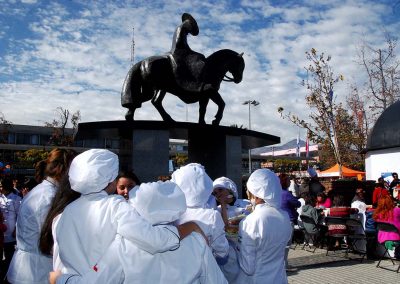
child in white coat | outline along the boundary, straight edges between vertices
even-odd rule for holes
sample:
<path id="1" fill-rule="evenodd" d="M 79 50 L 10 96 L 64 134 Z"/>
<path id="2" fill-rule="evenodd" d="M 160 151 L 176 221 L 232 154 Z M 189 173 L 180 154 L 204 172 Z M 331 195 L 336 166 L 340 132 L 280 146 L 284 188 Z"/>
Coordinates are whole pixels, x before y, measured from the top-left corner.
<path id="1" fill-rule="evenodd" d="M 205 207 L 210 197 L 213 190 L 213 182 L 206 172 L 202 165 L 195 163 L 191 163 L 173 172 L 172 177 L 172 181 L 174 182 L 181 188 L 185 195 L 187 206 L 188 207 L 185 213 L 178 219 L 177 223 L 180 224 L 190 221 L 196 222 L 200 227 L 208 238 L 209 244 L 218 262 L 225 262 L 228 255 L 229 245 L 225 234 L 224 225 L 225 227 L 221 214 L 216 210 Z"/>
<path id="2" fill-rule="evenodd" d="M 284 260 L 286 245 L 291 236 L 292 228 L 288 214 L 280 208 L 282 191 L 279 179 L 274 172 L 267 169 L 258 169 L 251 174 L 247 183 L 248 194 L 254 209 L 252 213 L 242 220 L 239 226 L 239 238 L 237 250 L 238 258 L 240 269 L 235 283 L 287 283 L 287 279 Z"/>

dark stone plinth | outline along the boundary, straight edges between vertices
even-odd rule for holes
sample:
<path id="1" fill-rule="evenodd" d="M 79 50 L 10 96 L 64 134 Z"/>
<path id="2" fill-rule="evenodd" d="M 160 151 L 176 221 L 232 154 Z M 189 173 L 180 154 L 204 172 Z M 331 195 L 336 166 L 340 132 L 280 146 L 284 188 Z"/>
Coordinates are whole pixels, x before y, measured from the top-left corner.
<path id="1" fill-rule="evenodd" d="M 132 146 L 131 151 L 131 158 L 132 164 L 125 165 L 125 168 L 133 168 L 138 177 L 144 181 L 154 181 L 160 175 L 166 175 L 168 172 L 169 148 L 169 132 L 166 130 L 148 130 L 136 129 L 133 132 Z M 166 160 L 167 164 L 164 164 Z"/>
<path id="2" fill-rule="evenodd" d="M 203 164 L 212 179 L 222 176 L 231 177 L 240 187 L 241 183 L 242 153 L 247 153 L 248 149 L 281 143 L 279 137 L 255 131 L 223 126 L 203 125 L 185 122 L 169 123 L 162 121 L 105 121 L 99 122 L 79 123 L 76 140 L 87 148 L 93 148 L 93 141 L 119 139 L 119 149 L 112 148 L 119 156 L 122 169 L 133 169 L 142 181 L 154 181 L 160 175 L 168 175 L 169 139 L 180 139 L 188 141 L 188 154 L 189 162 L 197 162 Z"/>

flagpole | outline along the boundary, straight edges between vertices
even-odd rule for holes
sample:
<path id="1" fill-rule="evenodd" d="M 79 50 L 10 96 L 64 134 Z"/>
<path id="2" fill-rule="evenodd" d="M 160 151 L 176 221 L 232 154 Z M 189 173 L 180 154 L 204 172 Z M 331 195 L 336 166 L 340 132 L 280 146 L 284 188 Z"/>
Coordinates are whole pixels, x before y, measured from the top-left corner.
<path id="1" fill-rule="evenodd" d="M 297 143 L 297 147 L 296 152 L 298 158 L 302 157 L 301 156 L 300 143 L 300 127 L 298 127 Z M 301 159 L 299 159 L 299 176 L 301 173 L 301 163 L 302 163 Z"/>
<path id="2" fill-rule="evenodd" d="M 309 132 L 307 129 L 306 144 L 305 148 L 306 152 L 306 165 L 308 169 L 309 163 L 309 158 L 308 160 L 309 156 Z"/>

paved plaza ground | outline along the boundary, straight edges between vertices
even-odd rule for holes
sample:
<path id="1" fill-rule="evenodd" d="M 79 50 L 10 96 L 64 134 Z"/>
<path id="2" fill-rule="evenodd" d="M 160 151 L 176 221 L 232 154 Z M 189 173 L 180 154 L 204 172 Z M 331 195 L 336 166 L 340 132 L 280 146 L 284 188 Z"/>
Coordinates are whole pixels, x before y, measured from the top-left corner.
<path id="1" fill-rule="evenodd" d="M 290 249 L 289 256 L 289 264 L 298 270 L 293 272 L 288 272 L 288 282 L 298 284 L 302 283 L 307 284 L 341 284 L 348 283 L 355 284 L 359 283 L 366 284 L 374 284 L 379 283 L 392 284 L 400 284 L 400 273 L 376 267 L 378 261 L 366 259 L 361 263 L 358 255 L 349 254 L 350 260 L 346 258 L 344 253 L 340 251 L 334 252 L 330 251 L 326 257 L 326 250 L 318 249 L 314 253 L 304 250 L 297 246 L 296 249 Z M 385 260 L 380 264 L 388 269 L 397 269 L 399 262 L 397 261 L 395 267 L 389 260 Z"/>

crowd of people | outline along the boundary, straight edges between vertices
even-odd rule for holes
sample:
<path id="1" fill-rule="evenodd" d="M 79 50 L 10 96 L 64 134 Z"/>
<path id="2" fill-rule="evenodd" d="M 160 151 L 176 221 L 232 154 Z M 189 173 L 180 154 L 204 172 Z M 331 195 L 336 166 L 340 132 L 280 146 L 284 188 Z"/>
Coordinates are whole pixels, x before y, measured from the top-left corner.
<path id="1" fill-rule="evenodd" d="M 296 226 L 304 226 L 307 231 L 322 235 L 335 235 L 348 229 L 339 225 L 322 227 L 324 216 L 348 217 L 355 213 L 362 216 L 366 232 L 372 221 L 390 222 L 400 229 L 400 208 L 396 207 L 397 192 L 400 185 L 394 172 L 394 182 L 387 186 L 380 178 L 374 191 L 371 206 L 365 203 L 365 189 L 358 188 L 350 205 L 339 195 L 329 198 L 314 169 L 309 168 L 310 179 L 302 182 L 284 173 L 277 174 L 267 169 L 258 169 L 252 173 L 246 183 L 247 199 L 240 199 L 237 186 L 230 177 L 222 177 L 212 180 L 201 164 L 191 163 L 156 181 L 143 183 L 132 171 L 121 171 L 117 155 L 107 150 L 92 149 L 78 155 L 74 151 L 63 149 L 53 149 L 47 158 L 36 165 L 36 187 L 32 179 L 26 181 L 22 189 L 9 178 L 3 178 L 1 182 L 0 247 L 2 251 L 1 276 L 5 283 L 210 283 L 287 283 L 287 272 L 295 269 L 288 264 L 288 254 Z M 378 232 L 377 241 L 386 244 L 393 255 L 398 254 L 396 240 L 400 241 L 399 234 Z M 314 224 L 302 223 L 302 215 L 314 219 Z M 340 247 L 346 240 L 337 239 L 334 247 Z"/>
<path id="2" fill-rule="evenodd" d="M 133 172 L 119 172 L 118 156 L 109 151 L 96 149 L 86 151 L 78 155 L 71 150 L 53 149 L 46 159 L 36 165 L 38 184 L 21 198 L 9 188 L 7 178 L 1 181 L 2 195 L 15 202 L 6 202 L 7 209 L 1 210 L 5 214 L 10 207 L 15 205 L 14 228 L 6 225 L 10 218 L 4 219 L 4 237 L 10 228 L 15 237 L 8 265 L 3 260 L 2 270 L 7 282 L 14 283 L 144 283 L 229 283 L 243 283 L 253 279 L 256 283 L 266 278 L 278 283 L 287 283 L 285 268 L 285 249 L 291 237 L 292 229 L 289 217 L 281 208 L 282 188 L 278 176 L 269 170 L 257 170 L 250 177 L 247 183 L 249 199 L 239 199 L 237 185 L 230 179 L 224 176 L 212 181 L 202 165 L 194 163 L 184 166 L 172 173 L 170 178 L 143 184 Z M 280 231 L 268 232 L 265 227 L 281 227 Z M 3 242 L 5 253 L 6 237 Z"/>

